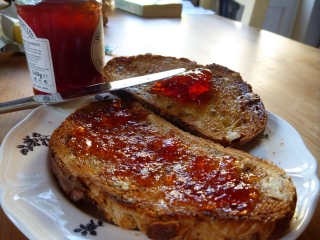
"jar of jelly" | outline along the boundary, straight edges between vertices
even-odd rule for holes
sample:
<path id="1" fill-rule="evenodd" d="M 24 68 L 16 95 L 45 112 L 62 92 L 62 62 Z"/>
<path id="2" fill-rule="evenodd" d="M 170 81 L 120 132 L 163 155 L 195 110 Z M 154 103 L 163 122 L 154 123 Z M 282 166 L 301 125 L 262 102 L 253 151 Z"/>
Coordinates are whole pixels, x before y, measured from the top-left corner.
<path id="1" fill-rule="evenodd" d="M 41 94 L 68 91 L 103 82 L 102 70 L 105 64 L 104 47 L 104 36 L 102 14 L 102 2 L 98 0 L 15 0 L 26 56 L 35 94 Z"/>

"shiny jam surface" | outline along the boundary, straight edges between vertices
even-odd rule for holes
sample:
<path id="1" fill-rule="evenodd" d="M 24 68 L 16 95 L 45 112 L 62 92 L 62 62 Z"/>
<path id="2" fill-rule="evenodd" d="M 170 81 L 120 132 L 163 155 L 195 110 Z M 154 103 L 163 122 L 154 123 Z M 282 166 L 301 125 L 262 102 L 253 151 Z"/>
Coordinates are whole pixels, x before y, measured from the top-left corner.
<path id="1" fill-rule="evenodd" d="M 79 158 L 84 158 L 88 155 L 95 155 L 107 163 L 103 173 L 104 177 L 115 177 L 123 182 L 129 180 L 140 190 L 153 188 L 160 192 L 164 202 L 179 206 L 190 205 L 196 206 L 202 210 L 207 210 L 219 208 L 227 212 L 245 214 L 252 210 L 259 196 L 258 190 L 254 188 L 257 177 L 248 173 L 236 158 L 229 156 L 215 157 L 203 155 L 190 150 L 173 132 L 160 130 L 148 121 L 146 112 L 131 106 L 123 106 L 119 100 L 113 100 L 93 104 L 90 109 L 79 111 L 71 115 L 71 119 L 77 122 L 77 127 L 72 131 L 73 135 L 69 139 L 66 144 L 76 151 Z"/>
<path id="2" fill-rule="evenodd" d="M 58 92 L 66 91 L 86 86 L 103 82 L 102 74 L 96 69 L 92 62 L 91 53 L 91 46 L 94 34 L 100 20 L 100 16 L 101 6 L 99 2 L 95 1 L 81 1 L 77 2 L 76 1 L 44 1 L 40 2 L 35 5 L 16 5 L 19 16 L 28 24 L 38 38 L 49 39 L 56 83 Z M 34 89 L 35 94 L 44 92 Z"/>
<path id="3" fill-rule="evenodd" d="M 166 79 L 155 82 L 151 90 L 155 92 L 159 92 L 167 96 L 176 98 L 179 102 L 185 102 L 196 101 L 201 104 L 207 101 L 208 97 L 206 93 L 209 93 L 211 86 L 210 81 L 212 78 L 212 74 L 210 70 L 201 68 L 190 70 L 185 72 Z"/>

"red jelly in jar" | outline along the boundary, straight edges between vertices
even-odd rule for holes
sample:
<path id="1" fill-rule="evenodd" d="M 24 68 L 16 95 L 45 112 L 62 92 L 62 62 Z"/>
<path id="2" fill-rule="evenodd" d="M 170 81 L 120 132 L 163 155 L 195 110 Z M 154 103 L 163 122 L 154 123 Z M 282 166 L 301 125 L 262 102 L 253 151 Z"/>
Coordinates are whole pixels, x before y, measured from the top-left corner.
<path id="1" fill-rule="evenodd" d="M 102 17 L 101 2 L 93 0 L 75 0 L 77 1 L 53 0 L 34 1 L 26 0 L 17 0 L 15 2 L 19 18 L 22 35 L 29 69 L 33 85 L 34 93 L 41 94 L 67 91 L 103 82 L 102 70 L 105 64 L 104 53 L 104 37 Z"/>

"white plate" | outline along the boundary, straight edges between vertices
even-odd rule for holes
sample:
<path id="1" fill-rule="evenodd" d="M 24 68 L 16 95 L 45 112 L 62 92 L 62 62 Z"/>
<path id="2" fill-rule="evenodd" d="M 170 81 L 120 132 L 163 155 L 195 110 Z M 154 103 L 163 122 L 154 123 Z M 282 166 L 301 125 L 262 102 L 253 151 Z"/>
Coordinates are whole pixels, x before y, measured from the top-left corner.
<path id="1" fill-rule="evenodd" d="M 92 236 L 88 231 L 86 236 L 82 235 L 83 231 L 79 232 L 74 231 L 81 224 L 87 225 L 92 219 L 95 224 L 104 219 L 94 207 L 86 205 L 77 205 L 70 202 L 59 188 L 51 172 L 48 159 L 49 159 L 47 146 L 36 146 L 24 156 L 17 145 L 23 145 L 23 139 L 28 135 L 32 138 L 40 139 L 40 137 L 32 137 L 33 131 L 42 135 L 50 135 L 57 126 L 76 108 L 93 99 L 89 98 L 54 106 L 42 106 L 34 110 L 20 123 L 9 132 L 3 141 L 0 152 L 0 167 L 1 205 L 4 211 L 14 224 L 30 239 L 108 239 L 112 240 L 121 239 L 148 239 L 145 235 L 137 231 L 131 231 L 123 230 L 116 226 L 103 222 L 103 226 L 98 226 L 96 230 L 97 236 Z M 317 164 L 315 159 L 308 150 L 296 130 L 281 118 L 269 113 L 269 119 L 266 131 L 267 138 L 258 138 L 246 146 L 245 150 L 258 157 L 271 160 L 277 165 L 285 170 L 292 178 L 297 190 L 298 199 L 296 212 L 291 224 L 291 228 L 283 239 L 295 239 L 303 232 L 309 223 L 314 213 L 318 199 L 319 189 L 319 179 L 317 175 Z"/>

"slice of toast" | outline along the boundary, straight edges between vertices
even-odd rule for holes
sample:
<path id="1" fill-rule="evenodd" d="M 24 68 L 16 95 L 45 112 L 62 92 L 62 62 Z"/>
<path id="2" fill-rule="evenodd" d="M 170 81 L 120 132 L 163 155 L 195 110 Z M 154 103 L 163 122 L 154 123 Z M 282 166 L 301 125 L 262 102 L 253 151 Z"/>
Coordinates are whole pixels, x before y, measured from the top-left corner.
<path id="1" fill-rule="evenodd" d="M 267 123 L 268 116 L 264 106 L 259 96 L 252 92 L 252 87 L 241 79 L 240 74 L 220 65 L 212 64 L 204 66 L 184 58 L 169 57 L 147 54 L 128 57 L 117 57 L 108 61 L 104 69 L 104 74 L 106 81 L 114 81 L 131 77 L 148 74 L 171 69 L 183 67 L 189 70 L 202 68 L 211 70 L 212 76 L 210 83 L 210 91 L 204 95 L 206 98 L 206 102 L 199 104 L 199 101 L 188 101 L 182 102 L 177 100 L 177 98 L 160 93 L 153 90 L 154 83 L 146 84 L 128 88 L 124 90 L 117 91 L 113 94 L 125 98 L 130 98 L 140 102 L 156 113 L 159 114 L 177 126 L 197 136 L 209 139 L 224 146 L 233 146 L 242 145 L 253 139 L 263 132 Z"/>
<path id="2" fill-rule="evenodd" d="M 296 191 L 290 177 L 281 169 L 266 161 L 258 159 L 244 152 L 228 147 L 224 147 L 209 140 L 197 137 L 181 130 L 136 102 L 117 99 L 94 102 L 74 112 L 52 134 L 49 145 L 53 172 L 65 193 L 74 201 L 83 201 L 96 204 L 107 220 L 116 224 L 125 229 L 139 229 L 151 239 L 202 239 L 279 239 L 288 228 L 296 207 Z"/>

